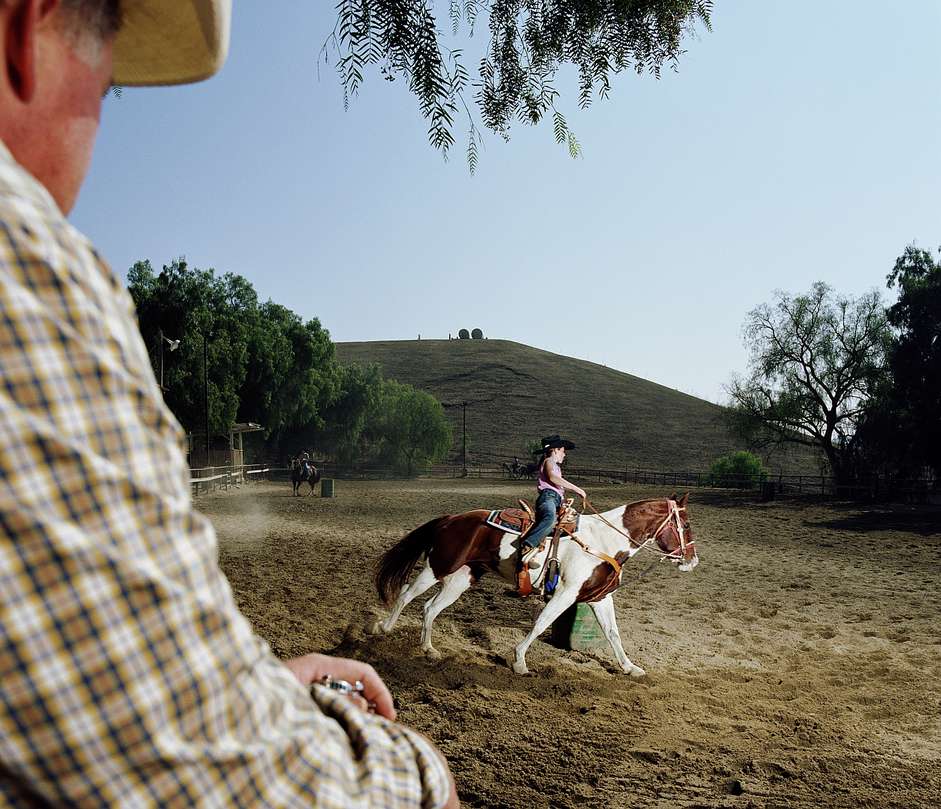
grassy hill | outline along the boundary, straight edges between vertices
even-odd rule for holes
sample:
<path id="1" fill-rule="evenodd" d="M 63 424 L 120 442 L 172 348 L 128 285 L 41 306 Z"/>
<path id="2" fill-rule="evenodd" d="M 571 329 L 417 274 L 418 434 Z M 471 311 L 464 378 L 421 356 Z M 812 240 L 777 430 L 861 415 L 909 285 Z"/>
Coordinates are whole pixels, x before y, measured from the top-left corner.
<path id="1" fill-rule="evenodd" d="M 378 363 L 384 376 L 431 393 L 444 404 L 466 402 L 468 462 L 500 460 L 525 455 L 527 443 L 556 432 L 576 442 L 577 450 L 569 456 L 571 465 L 608 469 L 706 470 L 719 455 L 743 448 L 724 428 L 721 407 L 656 383 L 593 363 L 552 353 L 508 340 L 421 340 L 336 343 L 337 356 L 341 363 Z M 816 472 L 816 467 L 806 454 L 778 454 L 765 460 L 772 471 Z M 446 409 L 454 425 L 454 451 L 459 458 L 462 438 L 462 407 Z"/>

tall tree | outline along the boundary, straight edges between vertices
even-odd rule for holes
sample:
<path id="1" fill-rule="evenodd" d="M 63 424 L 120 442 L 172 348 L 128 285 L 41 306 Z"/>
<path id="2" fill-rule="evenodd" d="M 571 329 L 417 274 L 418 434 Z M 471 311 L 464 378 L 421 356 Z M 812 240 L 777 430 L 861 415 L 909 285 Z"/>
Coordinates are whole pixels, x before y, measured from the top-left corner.
<path id="1" fill-rule="evenodd" d="M 335 29 L 321 51 L 325 61 L 333 57 L 348 100 L 360 88 L 366 67 L 377 66 L 385 79 L 404 78 L 427 122 L 430 144 L 446 153 L 454 143 L 455 119 L 465 115 L 468 134 L 467 160 L 472 173 L 477 163 L 480 133 L 465 92 L 472 86 L 483 126 L 507 139 L 513 121 L 536 124 L 551 113 L 555 138 L 576 157 L 580 148 L 557 104 L 556 75 L 561 65 L 574 65 L 579 80 L 578 106 L 589 107 L 596 94 L 604 99 L 610 94 L 612 76 L 627 70 L 659 76 L 665 64 L 676 70 L 684 37 L 692 33 L 697 22 L 710 30 L 711 0 L 449 0 L 447 13 L 455 47 L 446 46 L 432 0 L 339 0 Z M 471 81 L 462 47 L 468 43 L 457 39 L 464 25 L 471 38 L 485 17 L 489 31 L 486 49 L 480 57 L 476 82 Z"/>
<path id="2" fill-rule="evenodd" d="M 798 443 L 821 450 L 836 480 L 844 481 L 852 476 L 852 461 L 857 439 L 857 429 L 867 400 L 885 379 L 890 333 L 880 295 L 876 290 L 857 299 L 837 296 L 828 285 L 817 282 L 807 294 L 793 296 L 777 291 L 773 305 L 764 304 L 749 312 L 743 331 L 750 354 L 748 377 L 734 378 L 728 389 L 731 401 L 730 415 L 733 427 L 754 446 L 776 443 Z"/>
<path id="3" fill-rule="evenodd" d="M 224 434 L 236 420 L 257 422 L 265 428 L 269 448 L 283 456 L 309 446 L 347 463 L 369 455 L 409 473 L 442 458 L 451 444 L 451 429 L 437 400 L 407 385 L 382 380 L 378 366 L 338 366 L 331 337 L 316 318 L 305 322 L 290 309 L 270 301 L 259 305 L 253 286 L 241 276 L 191 268 L 180 258 L 156 273 L 148 261 L 137 262 L 128 272 L 128 287 L 137 307 L 141 332 L 152 353 L 155 370 L 159 378 L 162 342 L 164 398 L 186 430 L 203 433 L 207 416 L 205 391 L 208 382 L 208 417 L 210 434 Z M 171 339 L 180 343 L 171 356 L 167 348 Z"/>
<path id="4" fill-rule="evenodd" d="M 926 466 L 932 468 L 937 476 L 941 476 L 941 340 L 941 264 L 928 251 L 910 245 L 897 260 L 886 281 L 889 288 L 898 287 L 898 300 L 888 309 L 888 321 L 896 330 L 897 337 L 889 353 L 890 379 L 867 415 L 863 436 L 871 460 L 904 477 L 919 476 Z"/>
<path id="5" fill-rule="evenodd" d="M 161 350 L 159 333 L 180 340 L 179 349 L 170 357 L 165 357 L 164 394 L 168 404 L 184 426 L 193 431 L 202 432 L 206 419 L 205 388 L 208 388 L 208 419 L 210 432 L 224 432 L 235 420 L 239 402 L 238 390 L 246 368 L 249 331 L 257 301 L 254 291 L 245 279 L 228 273 L 218 278 L 214 271 L 191 268 L 182 257 L 172 262 L 156 275 L 148 261 L 137 262 L 128 273 L 128 287 L 136 305 L 142 334 L 154 353 L 155 361 Z"/>
<path id="6" fill-rule="evenodd" d="M 247 280 L 230 272 L 217 277 L 214 271 L 191 268 L 180 258 L 156 273 L 148 261 L 137 262 L 128 272 L 128 287 L 136 305 L 142 334 L 153 353 L 155 368 L 160 375 L 161 334 L 180 342 L 171 356 L 163 346 L 165 399 L 184 427 L 197 433 L 205 430 L 207 387 L 209 432 L 223 435 L 235 421 L 254 421 L 263 425 L 276 443 L 287 430 L 322 424 L 320 413 L 335 397 L 337 372 L 330 335 L 316 319 L 304 323 L 298 315 L 272 302 L 259 305 L 255 291 Z"/>
<path id="7" fill-rule="evenodd" d="M 369 419 L 369 430 L 378 453 L 378 459 L 412 475 L 421 468 L 444 458 L 452 443 L 452 429 L 441 404 L 430 394 L 388 379 L 383 383 Z"/>
<path id="8" fill-rule="evenodd" d="M 368 452 L 368 432 L 370 415 L 374 413 L 382 390 L 383 381 L 377 364 L 361 365 L 356 364 L 338 367 L 336 396 L 323 414 L 323 426 L 310 435 L 307 443 L 331 455 L 341 463 L 348 464 L 366 456 Z"/>
<path id="9" fill-rule="evenodd" d="M 338 388 L 338 371 L 335 361 L 335 349 L 328 332 L 316 318 L 304 322 L 297 314 L 278 304 L 269 301 L 258 307 L 250 336 L 248 369 L 240 390 L 239 418 L 244 421 L 256 421 L 264 426 L 272 443 L 279 447 L 291 432 L 300 429 L 315 429 L 323 426 L 323 412 L 335 398 Z"/>

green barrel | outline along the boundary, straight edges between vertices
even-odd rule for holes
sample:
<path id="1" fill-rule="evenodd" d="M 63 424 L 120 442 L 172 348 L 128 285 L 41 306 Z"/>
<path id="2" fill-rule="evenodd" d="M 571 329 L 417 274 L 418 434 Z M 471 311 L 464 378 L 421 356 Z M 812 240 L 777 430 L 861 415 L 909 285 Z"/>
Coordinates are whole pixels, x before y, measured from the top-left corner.
<path id="1" fill-rule="evenodd" d="M 588 652 L 600 653 L 608 649 L 609 645 L 591 609 L 587 604 L 579 603 L 566 610 L 554 623 L 551 630 L 550 642 L 558 648 Z"/>
<path id="2" fill-rule="evenodd" d="M 334 497 L 334 480 L 332 479 L 325 478 L 321 480 L 321 497 L 327 498 L 330 497 Z"/>

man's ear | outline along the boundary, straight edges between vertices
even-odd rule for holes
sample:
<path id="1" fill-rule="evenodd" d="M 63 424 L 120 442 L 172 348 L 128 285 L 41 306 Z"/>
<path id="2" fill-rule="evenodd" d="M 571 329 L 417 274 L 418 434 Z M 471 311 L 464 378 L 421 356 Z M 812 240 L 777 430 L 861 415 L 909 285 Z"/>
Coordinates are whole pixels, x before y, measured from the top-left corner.
<path id="1" fill-rule="evenodd" d="M 9 8 L 3 18 L 4 53 L 6 77 L 15 96 L 23 103 L 29 103 L 35 95 L 37 82 L 38 37 L 40 26 L 51 23 L 51 17 L 59 4 L 59 0 L 11 0 L 8 4 Z"/>

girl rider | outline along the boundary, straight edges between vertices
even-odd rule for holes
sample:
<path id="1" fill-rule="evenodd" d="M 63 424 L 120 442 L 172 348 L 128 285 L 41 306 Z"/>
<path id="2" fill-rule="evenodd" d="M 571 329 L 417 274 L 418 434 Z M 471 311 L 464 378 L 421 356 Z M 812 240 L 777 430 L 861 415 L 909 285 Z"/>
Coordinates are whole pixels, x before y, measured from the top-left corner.
<path id="1" fill-rule="evenodd" d="M 561 438 L 558 434 L 542 439 L 543 457 L 537 479 L 537 490 L 538 494 L 535 507 L 535 523 L 524 538 L 522 552 L 526 554 L 538 547 L 543 539 L 553 531 L 562 502 L 564 491 L 568 490 L 585 499 L 586 491 L 562 478 L 560 466 L 565 460 L 567 450 L 575 449 L 575 444 Z"/>

